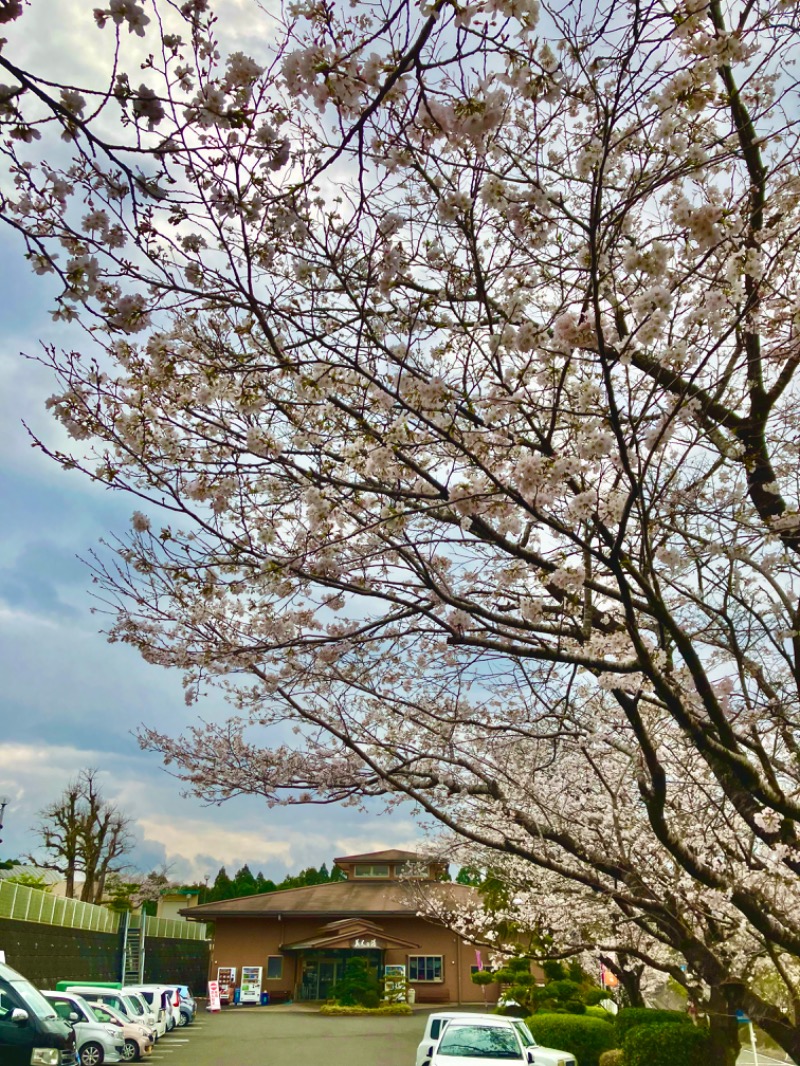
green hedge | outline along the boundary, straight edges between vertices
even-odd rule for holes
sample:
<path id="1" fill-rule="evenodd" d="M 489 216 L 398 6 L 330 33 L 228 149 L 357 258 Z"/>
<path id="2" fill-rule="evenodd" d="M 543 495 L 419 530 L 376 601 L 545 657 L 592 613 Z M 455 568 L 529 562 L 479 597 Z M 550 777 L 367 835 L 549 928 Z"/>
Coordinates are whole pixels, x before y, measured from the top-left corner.
<path id="1" fill-rule="evenodd" d="M 599 1057 L 605 1051 L 614 1048 L 617 1044 L 614 1028 L 601 1019 L 583 1015 L 557 1014 L 537 1014 L 529 1017 L 526 1022 L 538 1043 L 544 1046 L 569 1052 L 576 1057 L 579 1066 L 599 1066 Z"/>
<path id="2" fill-rule="evenodd" d="M 625 1066 L 708 1066 L 708 1032 L 691 1025 L 677 1025 L 671 1023 L 655 1025 L 644 1025 L 631 1030 L 626 1035 L 623 1046 Z"/>
<path id="3" fill-rule="evenodd" d="M 624 1066 L 624 1051 L 621 1049 L 613 1049 L 603 1053 L 600 1057 L 599 1062 L 599 1066 Z"/>
<path id="4" fill-rule="evenodd" d="M 374 1008 L 370 1008 L 359 1006 L 346 1006 L 335 1004 L 325 1004 L 319 1008 L 319 1012 L 326 1015 L 345 1016 L 365 1015 L 370 1016 L 397 1015 L 412 1015 L 414 1010 L 406 1003 L 390 1003 Z"/>
<path id="5" fill-rule="evenodd" d="M 615 1016 L 602 1007 L 594 1005 L 586 1006 L 586 1015 L 590 1017 L 599 1018 L 613 1025 L 615 1022 Z"/>
<path id="6" fill-rule="evenodd" d="M 678 1011 L 664 1010 L 645 1008 L 624 1008 L 616 1014 L 616 1028 L 618 1039 L 618 1046 L 624 1046 L 624 1037 L 630 1030 L 642 1026 L 682 1023 L 691 1024 L 691 1020 L 686 1013 Z"/>

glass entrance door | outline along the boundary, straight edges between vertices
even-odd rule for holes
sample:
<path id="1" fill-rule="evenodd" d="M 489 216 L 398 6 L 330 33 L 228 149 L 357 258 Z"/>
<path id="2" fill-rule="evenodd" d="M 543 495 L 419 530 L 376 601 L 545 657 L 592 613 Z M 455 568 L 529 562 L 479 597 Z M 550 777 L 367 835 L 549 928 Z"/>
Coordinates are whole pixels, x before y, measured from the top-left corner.
<path id="1" fill-rule="evenodd" d="M 329 998 L 331 988 L 336 984 L 337 978 L 338 963 L 337 960 L 326 960 L 320 960 L 319 967 L 319 976 L 318 999 L 325 1000 Z"/>

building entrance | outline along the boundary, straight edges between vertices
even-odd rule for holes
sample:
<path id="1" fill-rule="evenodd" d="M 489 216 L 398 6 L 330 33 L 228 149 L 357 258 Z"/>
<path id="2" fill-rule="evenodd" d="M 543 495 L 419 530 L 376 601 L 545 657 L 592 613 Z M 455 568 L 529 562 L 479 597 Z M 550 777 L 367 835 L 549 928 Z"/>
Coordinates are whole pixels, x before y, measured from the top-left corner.
<path id="1" fill-rule="evenodd" d="M 382 950 L 365 950 L 337 949 L 324 952 L 307 952 L 301 958 L 300 999 L 304 1001 L 315 1001 L 326 1000 L 331 997 L 331 991 L 337 982 L 343 978 L 348 958 L 365 957 L 381 977 L 382 973 Z"/>

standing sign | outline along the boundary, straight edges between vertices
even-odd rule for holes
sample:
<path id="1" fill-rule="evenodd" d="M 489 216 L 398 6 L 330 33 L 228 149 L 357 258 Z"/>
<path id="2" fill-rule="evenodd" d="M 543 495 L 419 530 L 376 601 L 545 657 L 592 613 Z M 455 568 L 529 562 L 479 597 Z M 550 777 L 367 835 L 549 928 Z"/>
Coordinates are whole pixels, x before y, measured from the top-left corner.
<path id="1" fill-rule="evenodd" d="M 228 1004 L 233 1001 L 236 982 L 236 975 L 237 971 L 235 967 L 218 967 L 217 979 L 219 988 L 219 994 L 221 1002 Z"/>
<path id="2" fill-rule="evenodd" d="M 218 981 L 212 980 L 208 982 L 208 997 L 209 1001 L 208 1008 L 210 1012 L 219 1012 L 221 1007 L 220 998 L 219 985 Z"/>
<path id="3" fill-rule="evenodd" d="M 255 967 L 243 966 L 242 971 L 240 997 L 240 1004 L 253 1003 L 260 1003 L 262 977 L 262 967 Z"/>

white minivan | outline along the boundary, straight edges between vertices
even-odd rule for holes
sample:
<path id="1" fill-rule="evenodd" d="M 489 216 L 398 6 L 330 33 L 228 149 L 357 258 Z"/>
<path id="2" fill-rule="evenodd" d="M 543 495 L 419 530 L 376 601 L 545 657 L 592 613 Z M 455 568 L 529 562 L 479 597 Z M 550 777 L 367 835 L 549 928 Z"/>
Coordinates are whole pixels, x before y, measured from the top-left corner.
<path id="1" fill-rule="evenodd" d="M 159 984 L 137 984 L 126 987 L 136 992 L 143 997 L 150 1007 L 151 1011 L 163 1011 L 166 1031 L 170 1031 L 179 1023 L 180 1015 L 180 1001 L 176 986 L 171 986 Z M 177 1005 L 172 1004 L 177 998 Z"/>

